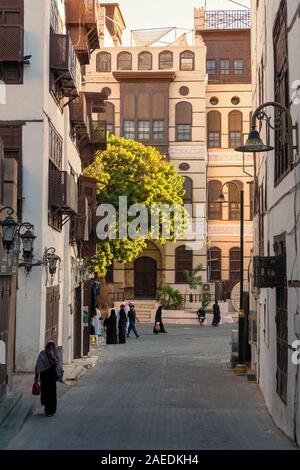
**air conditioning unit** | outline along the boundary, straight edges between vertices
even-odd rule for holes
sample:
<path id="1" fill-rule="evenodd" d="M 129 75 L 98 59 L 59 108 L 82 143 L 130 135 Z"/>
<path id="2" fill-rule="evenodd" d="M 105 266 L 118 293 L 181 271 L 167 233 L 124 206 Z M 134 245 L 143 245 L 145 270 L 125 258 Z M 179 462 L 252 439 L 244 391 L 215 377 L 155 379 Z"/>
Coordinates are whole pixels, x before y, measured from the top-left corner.
<path id="1" fill-rule="evenodd" d="M 210 293 L 211 289 L 211 285 L 207 283 L 203 284 L 202 287 L 203 293 Z"/>

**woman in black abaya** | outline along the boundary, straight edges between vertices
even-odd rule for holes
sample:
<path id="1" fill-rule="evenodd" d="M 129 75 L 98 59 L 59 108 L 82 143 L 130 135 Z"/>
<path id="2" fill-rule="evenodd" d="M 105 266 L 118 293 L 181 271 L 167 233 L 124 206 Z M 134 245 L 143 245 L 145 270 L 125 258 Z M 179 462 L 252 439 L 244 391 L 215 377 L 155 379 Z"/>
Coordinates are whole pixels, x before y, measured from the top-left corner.
<path id="1" fill-rule="evenodd" d="M 126 343 L 126 332 L 127 318 L 124 305 L 122 305 L 119 312 L 119 325 L 118 323 L 119 331 L 119 344 L 123 344 Z"/>
<path id="2" fill-rule="evenodd" d="M 118 343 L 117 338 L 117 319 L 116 314 L 114 309 L 112 309 L 111 312 L 110 316 L 106 318 L 103 325 L 106 330 L 106 344 L 116 344 Z"/>
<path id="3" fill-rule="evenodd" d="M 159 306 L 156 312 L 155 321 L 155 323 L 153 333 L 157 335 L 157 334 L 162 333 L 167 333 L 167 332 L 164 327 L 164 325 L 162 321 L 162 306 Z"/>
<path id="4" fill-rule="evenodd" d="M 37 383 L 40 379 L 41 389 L 41 403 L 44 408 L 46 416 L 51 417 L 56 413 L 57 405 L 57 389 L 56 385 L 57 381 L 62 382 L 63 376 L 63 372 L 58 355 L 56 346 L 53 341 L 49 341 L 46 345 L 45 350 L 40 352 L 35 369 L 35 380 Z"/>

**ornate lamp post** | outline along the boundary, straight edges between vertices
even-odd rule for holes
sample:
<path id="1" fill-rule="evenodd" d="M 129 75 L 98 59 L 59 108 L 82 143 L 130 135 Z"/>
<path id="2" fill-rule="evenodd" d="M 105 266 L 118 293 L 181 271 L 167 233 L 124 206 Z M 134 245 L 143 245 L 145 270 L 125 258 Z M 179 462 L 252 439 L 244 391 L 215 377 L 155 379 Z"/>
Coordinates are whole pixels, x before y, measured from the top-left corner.
<path id="1" fill-rule="evenodd" d="M 7 216 L 4 220 L 0 221 L 0 226 L 1 230 L 0 234 L 2 239 L 3 247 L 9 254 L 12 249 L 14 244 L 17 236 L 18 224 L 12 216 L 14 214 L 14 210 L 12 208 L 8 207 L 3 207 L 0 211 L 1 214 L 4 210 L 5 211 L 7 212 Z"/>
<path id="2" fill-rule="evenodd" d="M 295 149 L 299 155 L 299 146 L 298 142 L 294 146 L 293 139 L 293 131 L 298 130 L 298 124 L 294 125 L 291 114 L 288 108 L 279 103 L 270 101 L 259 106 L 253 114 L 252 119 L 252 127 L 245 145 L 234 149 L 238 152 L 256 153 L 269 152 L 275 149 L 270 144 L 270 130 L 273 129 L 274 131 L 283 130 L 280 118 L 275 117 L 274 124 L 271 123 L 271 116 L 268 115 L 265 109 L 272 106 L 278 114 L 280 112 L 285 114 L 287 124 L 286 131 L 285 140 L 288 145 L 289 161 L 292 163 L 294 159 L 293 154 Z M 256 120 L 262 121 L 266 121 L 267 125 L 267 144 L 265 145 L 262 140 L 259 133 L 256 128 Z"/>
<path id="3" fill-rule="evenodd" d="M 223 204 L 227 202 L 224 195 L 223 190 L 225 186 L 234 185 L 236 188 L 240 196 L 240 294 L 239 317 L 239 338 L 238 342 L 239 348 L 238 364 L 235 369 L 237 373 L 246 373 L 247 369 L 245 362 L 245 353 L 246 349 L 245 340 L 245 321 L 244 306 L 243 302 L 244 298 L 244 190 L 239 187 L 237 183 L 233 181 L 229 181 L 224 183 L 221 189 L 221 194 L 216 202 Z"/>

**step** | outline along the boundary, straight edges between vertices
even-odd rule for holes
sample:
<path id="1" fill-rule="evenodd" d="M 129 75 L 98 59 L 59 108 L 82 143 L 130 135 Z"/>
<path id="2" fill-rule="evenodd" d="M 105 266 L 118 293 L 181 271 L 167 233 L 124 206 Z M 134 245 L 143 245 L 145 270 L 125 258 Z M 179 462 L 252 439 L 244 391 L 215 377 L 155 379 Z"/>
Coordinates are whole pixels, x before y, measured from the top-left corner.
<path id="1" fill-rule="evenodd" d="M 10 414 L 0 428 L 0 449 L 5 449 L 9 443 L 12 438 L 19 432 L 27 420 L 32 414 L 36 404 L 36 399 L 34 398 L 20 400 L 17 405 Z"/>
<path id="2" fill-rule="evenodd" d="M 22 398 L 22 393 L 18 391 L 8 394 L 7 398 L 0 403 L 0 425 L 4 422 L 9 415 L 14 409 L 18 404 Z"/>

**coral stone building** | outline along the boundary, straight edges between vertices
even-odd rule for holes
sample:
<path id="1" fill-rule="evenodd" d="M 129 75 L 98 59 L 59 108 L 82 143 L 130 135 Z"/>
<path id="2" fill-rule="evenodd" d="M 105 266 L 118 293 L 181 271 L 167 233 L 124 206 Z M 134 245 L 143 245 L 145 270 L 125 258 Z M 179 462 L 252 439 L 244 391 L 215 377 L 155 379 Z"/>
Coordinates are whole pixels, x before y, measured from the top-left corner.
<path id="1" fill-rule="evenodd" d="M 268 102 L 275 102 L 286 108 L 287 112 L 283 112 L 278 107 L 268 106 L 263 108 L 273 128 L 268 128 L 265 119 L 256 121 L 257 128 L 261 133 L 262 139 L 270 144 L 275 150 L 263 153 L 257 153 L 255 157 L 255 184 L 254 255 L 251 288 L 251 307 L 255 319 L 252 340 L 252 366 L 255 371 L 268 408 L 277 426 L 300 445 L 300 417 L 299 398 L 300 392 L 299 363 L 300 315 L 299 309 L 300 297 L 300 265 L 299 248 L 300 238 L 299 219 L 300 197 L 299 145 L 300 137 L 299 130 L 300 110 L 299 87 L 300 65 L 299 58 L 300 9 L 298 0 L 262 0 L 258 2 L 252 0 L 253 27 L 252 31 L 253 111 Z M 286 132 L 289 126 L 287 118 L 290 112 L 292 123 L 289 129 L 293 135 L 288 140 Z"/>
<path id="2" fill-rule="evenodd" d="M 4 173 L 4 178 L 17 178 L 17 191 L 15 205 L 11 202 L 17 224 L 28 222 L 34 226 L 35 243 L 30 264 L 25 270 L 21 252 L 15 267 L 18 274 L 18 288 L 6 288 L 16 284 L 7 273 L 6 267 L 11 265 L 11 257 L 17 254 L 17 245 L 7 255 L 1 251 L 0 295 L 1 335 L 7 349 L 10 364 L 1 366 L 1 390 L 6 387 L 5 367 L 19 371 L 32 371 L 39 351 L 43 349 L 47 340 L 52 339 L 56 342 L 65 362 L 69 363 L 89 351 L 89 330 L 83 321 L 83 308 L 89 315 L 92 310 L 93 282 L 84 266 L 84 259 L 96 252 L 96 239 L 93 232 L 88 230 L 94 213 L 96 194 L 96 181 L 82 177 L 82 169 L 88 159 L 92 159 L 97 149 L 105 147 L 105 136 L 101 139 L 94 134 L 95 125 L 91 125 L 92 111 L 103 108 L 105 96 L 100 93 L 86 97 L 81 90 L 83 65 L 88 64 L 92 52 L 99 47 L 105 33 L 103 11 L 96 0 L 0 0 L 0 80 L 6 94 L 0 105 L 0 138 L 3 142 L 4 159 L 16 162 L 16 173 Z M 10 205 L 5 194 L 0 200 L 3 205 Z M 1 190 L 3 196 L 4 183 L 2 179 Z M 0 218 L 5 219 L 6 215 L 3 211 Z"/>
<path id="3" fill-rule="evenodd" d="M 245 289 L 248 290 L 248 271 L 253 240 L 253 158 L 252 154 L 241 154 L 234 150 L 244 142 L 244 135 L 248 135 L 252 105 L 251 64 L 251 23 L 250 12 L 246 10 L 206 11 L 197 9 L 196 35 L 202 38 L 206 46 L 206 67 L 208 78 L 206 90 L 207 142 L 207 185 L 208 203 L 207 207 L 208 239 L 208 281 L 216 283 L 216 294 L 221 299 L 228 299 L 237 295 L 232 290 L 240 280 L 240 189 L 244 190 L 244 228 L 245 232 L 244 255 L 244 269 Z M 227 201 L 223 204 L 217 203 L 222 191 Z"/>
<path id="4" fill-rule="evenodd" d="M 130 138 L 155 147 L 173 164 L 177 167 L 179 173 L 185 177 L 185 202 L 193 207 L 193 224 L 198 218 L 202 227 L 198 244 L 192 247 L 188 240 L 181 240 L 176 243 L 169 242 L 164 246 L 151 242 L 146 250 L 132 263 L 122 264 L 114 263 L 110 274 L 111 290 L 123 293 L 125 298 L 156 298 L 157 289 L 165 282 L 185 293 L 187 288 L 183 270 L 189 271 L 201 263 L 206 270 L 205 222 L 206 204 L 206 53 L 204 42 L 195 38 L 190 45 L 184 35 L 169 46 L 153 46 L 145 43 L 131 47 L 106 47 L 93 57 L 91 64 L 87 69 L 85 88 L 88 92 L 97 92 L 101 87 L 105 87 L 108 97 L 105 115 L 100 115 L 99 119 L 105 118 L 108 130 L 119 136 Z"/>

